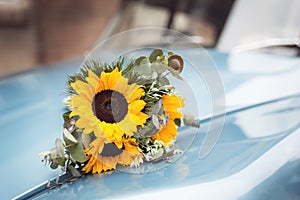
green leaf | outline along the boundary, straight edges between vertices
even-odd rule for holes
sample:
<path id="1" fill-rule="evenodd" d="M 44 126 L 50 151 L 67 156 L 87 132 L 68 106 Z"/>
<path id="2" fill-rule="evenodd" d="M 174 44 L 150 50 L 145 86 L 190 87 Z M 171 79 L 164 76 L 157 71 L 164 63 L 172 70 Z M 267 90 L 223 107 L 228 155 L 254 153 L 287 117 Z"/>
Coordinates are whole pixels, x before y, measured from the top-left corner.
<path id="1" fill-rule="evenodd" d="M 166 71 L 166 70 L 168 66 L 165 65 L 158 62 L 155 62 L 151 64 L 151 66 L 152 70 L 158 73 L 159 74 L 161 74 Z"/>
<path id="2" fill-rule="evenodd" d="M 151 110 L 151 113 L 149 114 L 161 115 L 163 110 L 162 104 L 162 100 L 161 99 L 155 103 Z"/>
<path id="3" fill-rule="evenodd" d="M 58 167 L 58 162 L 54 160 L 53 160 L 50 165 L 51 168 L 53 169 L 57 169 Z"/>
<path id="4" fill-rule="evenodd" d="M 84 133 L 80 133 L 83 134 L 81 136 L 81 140 L 85 148 L 87 148 L 91 142 L 91 138 L 90 135 Z"/>
<path id="5" fill-rule="evenodd" d="M 66 144 L 66 147 L 65 147 L 69 153 L 70 153 L 74 160 L 75 160 L 82 163 L 86 161 L 87 160 L 82 143 L 77 140 L 67 129 L 64 129 L 64 132 L 63 137 Z"/>
<path id="6" fill-rule="evenodd" d="M 75 167 L 71 165 L 70 164 L 67 168 L 70 172 L 72 175 L 72 176 L 77 177 L 81 177 L 81 175 Z"/>
<path id="7" fill-rule="evenodd" d="M 57 161 L 60 166 L 65 166 L 66 159 L 63 157 L 59 157 L 58 156 Z"/>
<path id="8" fill-rule="evenodd" d="M 140 65 L 141 61 L 147 58 L 148 57 L 142 56 L 138 58 L 137 58 L 134 63 L 134 65 L 137 65 L 135 66 Z"/>
<path id="9" fill-rule="evenodd" d="M 65 147 L 61 139 L 59 138 L 57 138 L 55 142 L 56 149 L 57 155 L 60 155 L 58 156 L 63 157 L 64 153 L 64 149 Z"/>
<path id="10" fill-rule="evenodd" d="M 152 124 L 156 127 L 155 128 L 159 130 L 160 126 L 160 123 L 158 117 L 156 115 L 152 115 L 151 120 Z"/>
<path id="11" fill-rule="evenodd" d="M 139 64 L 140 65 L 138 65 L 133 69 L 135 73 L 140 74 L 138 75 L 150 76 L 153 72 L 151 66 L 151 64 L 148 59 L 149 58 L 145 58 L 141 60 Z"/>
<path id="12" fill-rule="evenodd" d="M 63 138 L 67 146 L 68 145 L 73 144 L 77 144 L 78 142 L 74 136 L 65 128 L 63 134 Z"/>
<path id="13" fill-rule="evenodd" d="M 71 111 L 67 111 L 69 112 L 65 112 L 63 115 L 64 122 L 65 121 L 66 121 L 70 119 L 69 114 L 70 116 Z"/>
<path id="14" fill-rule="evenodd" d="M 82 143 L 79 143 L 71 145 L 67 147 L 66 148 L 69 153 L 70 153 L 74 160 L 75 160 L 81 163 L 85 162 L 87 159 Z"/>
<path id="15" fill-rule="evenodd" d="M 158 83 L 160 83 L 162 85 L 170 85 L 170 83 L 168 79 L 164 77 L 159 77 L 158 79 Z"/>
<path id="16" fill-rule="evenodd" d="M 151 120 L 150 122 L 145 125 L 144 127 L 139 130 L 139 132 L 146 136 L 149 136 L 147 137 L 155 135 L 159 130 L 159 128 L 158 130 L 152 122 Z"/>
<path id="17" fill-rule="evenodd" d="M 50 150 L 51 154 L 50 152 L 50 157 L 51 159 L 56 158 L 57 154 L 57 149 L 55 148 L 53 148 Z"/>
<path id="18" fill-rule="evenodd" d="M 156 49 L 150 54 L 149 59 L 151 63 L 155 61 L 156 61 L 157 57 L 163 55 L 163 51 L 160 49 Z"/>

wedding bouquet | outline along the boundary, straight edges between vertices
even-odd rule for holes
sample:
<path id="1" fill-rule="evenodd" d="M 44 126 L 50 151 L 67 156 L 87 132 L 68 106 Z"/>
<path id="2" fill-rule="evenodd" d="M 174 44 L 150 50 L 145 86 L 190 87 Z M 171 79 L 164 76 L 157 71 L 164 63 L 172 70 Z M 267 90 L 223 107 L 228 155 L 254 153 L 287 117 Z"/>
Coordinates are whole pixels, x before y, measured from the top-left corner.
<path id="1" fill-rule="evenodd" d="M 65 102 L 69 112 L 63 113 L 64 123 L 63 139 L 56 139 L 54 148 L 40 154 L 41 158 L 49 164 L 51 168 L 55 169 L 61 166 L 63 170 L 71 172 L 72 176 L 79 177 L 83 173 L 100 173 L 117 169 L 118 165 L 133 167 L 138 167 L 144 162 L 155 162 L 165 159 L 176 153 L 180 152 L 172 147 L 178 133 L 177 128 L 181 126 L 182 121 L 185 125 L 199 127 L 199 122 L 190 115 L 183 115 L 184 99 L 176 93 L 176 89 L 167 78 L 169 74 L 182 81 L 180 74 L 183 70 L 184 62 L 180 55 L 175 55 L 171 52 L 165 53 L 160 49 L 155 49 L 149 57 L 143 56 L 125 61 L 125 58 L 120 58 L 112 64 L 102 63 L 96 60 L 87 60 L 79 72 L 69 77 L 66 92 L 68 97 Z"/>

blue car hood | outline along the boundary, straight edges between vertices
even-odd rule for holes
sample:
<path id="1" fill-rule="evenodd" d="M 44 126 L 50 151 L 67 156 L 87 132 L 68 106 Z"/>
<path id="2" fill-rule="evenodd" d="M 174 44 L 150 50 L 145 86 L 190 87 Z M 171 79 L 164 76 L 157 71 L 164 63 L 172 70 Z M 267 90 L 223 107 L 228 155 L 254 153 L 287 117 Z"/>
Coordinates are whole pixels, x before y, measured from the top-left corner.
<path id="1" fill-rule="evenodd" d="M 300 198 L 299 149 L 300 136 L 299 131 L 300 102 L 298 94 L 300 90 L 298 83 L 300 59 L 257 54 L 243 55 L 232 55 L 211 50 L 208 52 L 215 62 L 224 83 L 226 97 L 227 113 L 225 124 L 220 137 L 215 147 L 207 157 L 203 158 L 199 156 L 200 148 L 210 121 L 210 109 L 203 110 L 200 117 L 202 121 L 201 128 L 196 131 L 183 127 L 179 132 L 177 144 L 184 147 L 190 145 L 178 159 L 165 168 L 149 173 L 138 173 L 116 172 L 109 175 L 88 175 L 74 182 L 65 184 L 52 190 L 46 189 L 46 181 L 62 173 L 58 170 L 51 171 L 48 166 L 43 166 L 37 154 L 52 147 L 56 137 L 61 137 L 62 128 L 62 122 L 61 114 L 65 111 L 62 101 L 66 75 L 76 72 L 81 61 L 68 62 L 9 77 L 3 78 L 0 83 L 0 106 L 1 113 L 0 120 L 2 141 L 0 139 L 1 157 L 0 164 L 1 186 L 0 195 L 4 200 L 15 197 L 22 198 L 53 199 L 57 198 L 62 199 L 86 198 L 91 199 L 151 199 L 156 198 L 215 199 L 291 199 Z M 264 63 L 263 68 L 250 69 L 246 66 L 244 71 L 239 65 L 239 59 L 243 60 L 240 64 L 251 60 L 253 65 Z M 189 144 L 186 139 L 194 137 L 193 143 Z M 273 70 L 268 69 L 274 65 L 278 67 Z M 193 49 L 187 50 L 189 54 L 193 54 Z M 202 104 L 206 105 L 205 99 Z"/>

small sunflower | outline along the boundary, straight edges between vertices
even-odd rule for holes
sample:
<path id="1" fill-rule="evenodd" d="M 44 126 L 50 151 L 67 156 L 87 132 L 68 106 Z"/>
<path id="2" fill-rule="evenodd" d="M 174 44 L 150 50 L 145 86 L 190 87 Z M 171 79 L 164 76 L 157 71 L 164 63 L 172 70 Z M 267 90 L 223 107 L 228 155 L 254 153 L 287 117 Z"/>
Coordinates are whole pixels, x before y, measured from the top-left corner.
<path id="1" fill-rule="evenodd" d="M 145 123 L 148 116 L 141 111 L 147 103 L 140 99 L 144 94 L 144 90 L 136 84 L 128 85 L 128 79 L 123 77 L 121 72 L 116 68 L 111 72 L 102 72 L 100 78 L 90 70 L 88 72 L 88 76 L 85 78 L 86 82 L 79 80 L 71 83 L 71 87 L 75 90 L 78 95 L 71 97 L 70 105 L 76 108 L 71 112 L 70 116 L 78 116 L 79 118 L 76 122 L 76 126 L 81 129 L 83 129 L 84 134 L 89 134 L 93 132 L 96 137 L 105 137 L 116 144 L 120 148 L 122 138 L 124 134 L 127 136 L 132 136 L 137 130 L 137 126 L 143 126 Z"/>
<path id="2" fill-rule="evenodd" d="M 178 111 L 178 109 L 183 107 L 184 105 L 184 101 L 182 97 L 175 95 L 163 95 L 162 99 L 162 103 L 164 108 L 165 114 L 167 116 L 168 120 L 166 124 L 158 133 L 153 136 L 153 139 L 157 139 L 163 141 L 166 145 L 173 141 L 174 138 L 177 134 L 177 128 L 174 120 L 176 119 L 180 119 L 182 117 L 182 113 Z"/>
<path id="3" fill-rule="evenodd" d="M 83 168 L 82 170 L 87 173 L 92 171 L 93 175 L 95 173 L 100 173 L 104 171 L 112 170 L 116 168 L 117 164 L 120 164 L 126 166 L 132 164 L 136 157 L 140 155 L 137 147 L 135 144 L 135 139 L 131 138 L 125 139 L 124 137 L 122 140 L 122 147 L 118 148 L 116 144 L 108 141 L 104 138 L 96 138 L 89 146 L 89 148 L 85 150 L 89 161 Z"/>

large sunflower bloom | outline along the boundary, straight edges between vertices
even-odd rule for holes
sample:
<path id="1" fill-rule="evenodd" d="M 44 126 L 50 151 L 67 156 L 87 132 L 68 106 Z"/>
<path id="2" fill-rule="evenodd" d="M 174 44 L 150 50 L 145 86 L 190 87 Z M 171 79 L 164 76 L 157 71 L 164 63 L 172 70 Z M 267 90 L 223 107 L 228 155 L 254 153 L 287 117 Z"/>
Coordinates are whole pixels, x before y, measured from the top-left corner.
<path id="1" fill-rule="evenodd" d="M 108 73 L 102 72 L 100 78 L 90 70 L 88 72 L 88 76 L 85 78 L 86 82 L 78 80 L 70 84 L 79 96 L 72 96 L 70 103 L 75 109 L 71 112 L 70 116 L 79 116 L 79 118 L 76 122 L 76 126 L 81 129 L 86 134 L 94 133 L 96 137 L 105 137 L 116 144 L 120 148 L 123 135 L 132 136 L 137 130 L 137 126 L 143 126 L 148 116 L 141 111 L 147 103 L 140 99 L 144 94 L 144 90 L 136 84 L 128 85 L 128 79 L 123 77 L 121 72 L 116 67 L 113 71 Z"/>
<path id="2" fill-rule="evenodd" d="M 116 168 L 117 164 L 126 165 L 130 165 L 138 155 L 139 152 L 137 146 L 134 145 L 136 139 L 128 138 L 129 139 L 122 138 L 122 147 L 118 148 L 114 143 L 109 142 L 104 138 L 96 138 L 89 146 L 85 151 L 88 157 L 88 163 L 81 169 L 87 173 L 92 171 L 93 175 L 95 173 L 102 173 L 100 172 L 111 170 Z"/>
<path id="3" fill-rule="evenodd" d="M 184 101 L 182 97 L 174 95 L 163 95 L 162 99 L 162 103 L 164 108 L 165 114 L 167 116 L 168 120 L 166 124 L 158 133 L 153 136 L 153 139 L 157 139 L 162 141 L 167 145 L 171 142 L 172 142 L 175 136 L 177 136 L 177 129 L 176 125 L 174 121 L 175 119 L 179 119 L 182 117 L 182 113 L 178 111 L 178 109 L 183 107 L 184 105 Z"/>

